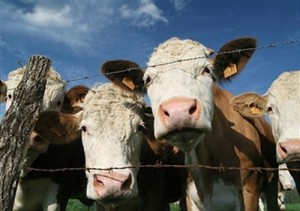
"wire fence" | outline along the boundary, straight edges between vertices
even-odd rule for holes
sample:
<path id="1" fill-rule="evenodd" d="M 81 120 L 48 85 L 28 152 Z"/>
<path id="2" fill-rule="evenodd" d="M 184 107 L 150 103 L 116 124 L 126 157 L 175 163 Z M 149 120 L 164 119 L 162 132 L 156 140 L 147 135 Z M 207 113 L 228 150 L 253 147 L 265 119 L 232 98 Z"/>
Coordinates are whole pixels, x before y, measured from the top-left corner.
<path id="1" fill-rule="evenodd" d="M 263 49 L 274 48 L 282 46 L 290 45 L 295 44 L 300 44 L 300 39 L 294 39 L 296 40 L 292 40 L 280 42 L 276 42 L 261 46 L 256 47 L 254 48 L 238 49 L 231 51 L 226 51 L 212 54 L 211 56 L 214 56 L 227 54 L 238 53 L 246 51 L 261 50 Z M 154 68 L 162 66 L 170 65 L 175 63 L 186 62 L 201 59 L 208 58 L 204 56 L 200 56 L 198 57 L 193 57 L 184 59 L 180 59 L 168 62 L 152 65 L 139 67 L 137 68 L 129 68 L 121 70 L 111 72 L 106 74 L 107 75 L 117 74 L 127 72 L 134 70 L 141 69 L 145 70 L 149 68 Z M 76 78 L 67 79 L 65 80 L 67 83 L 84 80 L 97 77 L 107 77 L 101 73 L 96 74 L 88 75 Z M 24 67 L 25 65 L 20 62 L 17 63 L 21 66 L 19 67 Z"/>
<path id="2" fill-rule="evenodd" d="M 124 169 L 145 168 L 183 168 L 192 169 L 201 168 L 205 169 L 216 170 L 220 172 L 230 171 L 234 170 L 241 171 L 253 171 L 260 172 L 260 173 L 264 171 L 287 171 L 300 172 L 300 168 L 287 168 L 257 167 L 227 167 L 220 165 L 222 166 L 212 166 L 195 164 L 175 165 L 161 164 L 157 163 L 159 164 L 154 164 L 144 165 L 140 164 L 138 165 L 134 165 L 118 167 L 102 168 L 88 167 L 68 168 L 46 169 L 28 167 L 24 168 L 30 171 L 51 172 L 55 172 L 76 171 L 80 171 L 84 170 L 88 171 L 93 170 L 106 171 L 110 171 Z"/>
<path id="3" fill-rule="evenodd" d="M 171 165 L 161 164 L 159 163 L 152 165 L 135 165 L 119 167 L 103 168 L 84 167 L 76 168 L 69 168 L 47 169 L 43 169 L 28 167 L 23 167 L 30 171 L 53 172 L 76 171 L 80 171 L 84 170 L 88 171 L 93 170 L 105 170 L 110 171 L 118 169 L 139 168 L 187 168 L 189 169 L 202 168 L 220 171 L 220 172 L 234 170 L 242 171 L 247 170 L 262 172 L 263 171 L 279 171 L 277 170 L 287 171 L 285 170 L 300 172 L 300 169 L 296 168 L 275 168 L 253 167 L 249 168 L 233 167 L 218 166 L 196 165 L 192 164 L 178 165 Z M 266 49 L 295 44 L 300 44 L 300 38 L 295 40 L 291 40 L 282 42 L 271 43 L 267 45 L 261 46 L 255 48 L 239 49 L 232 51 L 227 51 L 219 53 L 216 53 L 211 56 L 214 56 L 235 53 L 239 53 L 245 51 L 249 51 Z M 207 57 L 199 56 L 201 57 L 195 57 L 183 59 L 176 60 L 168 62 L 147 66 L 136 68 L 130 68 L 112 72 L 106 74 L 108 75 L 117 74 L 127 72 L 138 69 L 143 69 L 145 70 L 149 68 L 153 68 L 172 64 L 176 63 L 192 61 L 192 60 L 203 59 Z M 82 77 L 64 80 L 68 83 L 98 77 L 107 77 L 100 73 L 99 74 L 87 75 Z M 25 66 L 19 62 L 20 67 Z"/>

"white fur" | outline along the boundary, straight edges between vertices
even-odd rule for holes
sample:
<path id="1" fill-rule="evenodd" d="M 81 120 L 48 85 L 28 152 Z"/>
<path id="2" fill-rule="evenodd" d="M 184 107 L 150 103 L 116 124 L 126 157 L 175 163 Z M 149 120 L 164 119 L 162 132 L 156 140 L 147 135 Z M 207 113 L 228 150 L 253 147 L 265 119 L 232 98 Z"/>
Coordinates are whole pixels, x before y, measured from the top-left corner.
<path id="1" fill-rule="evenodd" d="M 144 105 L 143 97 L 131 94 L 123 91 L 114 85 L 110 84 L 104 84 L 96 87 L 89 91 L 85 98 L 85 102 L 83 106 L 83 111 L 81 125 L 82 127 L 86 127 L 87 131 L 82 133 L 82 140 L 85 153 L 86 165 L 88 167 L 104 168 L 121 167 L 139 164 L 139 159 L 141 147 L 142 135 L 138 130 L 140 124 L 142 124 L 141 109 Z M 127 169 L 113 170 L 112 171 L 124 174 L 130 174 L 132 177 L 132 185 L 127 194 L 129 198 L 137 196 L 137 183 L 136 179 L 137 173 L 137 168 L 132 169 L 128 168 Z M 87 193 L 88 197 L 95 200 L 99 200 L 98 196 L 93 187 L 93 176 L 96 174 L 101 174 L 102 170 L 90 170 L 85 172 L 88 178 Z"/>
<path id="2" fill-rule="evenodd" d="M 41 209 L 49 211 L 59 211 L 60 209 L 58 204 L 57 203 L 56 194 L 58 190 L 58 185 L 50 180 L 48 179 L 36 179 L 34 180 L 30 180 L 26 181 L 20 185 L 18 186 L 14 205 L 13 210 L 16 211 L 28 211 L 37 210 Z"/>
<path id="3" fill-rule="evenodd" d="M 300 114 L 299 110 L 300 106 L 300 71 L 296 71 L 292 72 L 285 72 L 278 77 L 272 84 L 268 90 L 266 94 L 268 98 L 268 106 L 272 107 L 273 111 L 269 113 L 269 117 L 272 125 L 272 130 L 277 142 L 285 141 L 288 138 L 300 138 Z"/>

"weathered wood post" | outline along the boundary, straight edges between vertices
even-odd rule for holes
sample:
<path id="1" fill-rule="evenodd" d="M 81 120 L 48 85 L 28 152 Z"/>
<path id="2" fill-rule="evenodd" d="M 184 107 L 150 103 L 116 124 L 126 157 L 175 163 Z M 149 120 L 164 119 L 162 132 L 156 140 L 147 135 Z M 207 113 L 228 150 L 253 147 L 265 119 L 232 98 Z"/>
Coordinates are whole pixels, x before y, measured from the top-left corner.
<path id="1" fill-rule="evenodd" d="M 34 127 L 34 123 L 39 115 L 46 84 L 46 76 L 48 73 L 52 62 L 47 58 L 42 56 L 32 56 L 30 58 L 23 77 L 20 83 L 14 92 L 14 100 L 11 106 L 4 116 L 0 124 L 0 211 L 12 211 L 17 185 L 18 177 L 20 173 L 22 162 L 27 151 L 27 146 L 30 134 Z"/>

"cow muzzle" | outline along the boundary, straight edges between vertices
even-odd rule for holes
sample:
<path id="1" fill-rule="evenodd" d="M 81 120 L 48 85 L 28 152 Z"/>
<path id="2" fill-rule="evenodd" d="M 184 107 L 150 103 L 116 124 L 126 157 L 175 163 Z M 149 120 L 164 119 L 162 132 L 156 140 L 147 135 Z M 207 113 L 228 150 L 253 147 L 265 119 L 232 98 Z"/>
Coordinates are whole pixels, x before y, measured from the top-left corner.
<path id="1" fill-rule="evenodd" d="M 285 141 L 279 142 L 277 145 L 277 159 L 279 163 L 286 162 L 296 161 L 300 161 L 300 138 L 295 138 L 293 139 L 288 139 Z"/>
<path id="2" fill-rule="evenodd" d="M 158 110 L 158 114 L 161 121 L 163 125 L 170 129 L 179 129 L 189 127 L 194 127 L 199 117 L 201 112 L 201 108 L 200 104 L 196 99 L 190 98 L 175 98 L 164 102 L 161 104 Z"/>
<path id="3" fill-rule="evenodd" d="M 106 173 L 96 174 L 93 177 L 93 187 L 95 192 L 97 196 L 97 200 L 101 200 L 101 203 L 110 204 L 115 204 L 115 203 L 119 204 L 119 202 L 131 197 L 130 194 L 133 183 L 132 175 L 130 174 L 126 174 L 115 172 L 104 172 Z"/>

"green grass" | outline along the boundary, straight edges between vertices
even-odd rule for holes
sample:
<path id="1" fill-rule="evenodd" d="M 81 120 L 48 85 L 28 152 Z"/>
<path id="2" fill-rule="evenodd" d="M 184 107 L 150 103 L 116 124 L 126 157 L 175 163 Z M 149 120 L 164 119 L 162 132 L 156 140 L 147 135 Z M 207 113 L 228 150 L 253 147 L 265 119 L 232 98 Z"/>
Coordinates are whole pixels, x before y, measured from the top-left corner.
<path id="1" fill-rule="evenodd" d="M 300 209 L 300 203 L 296 203 L 298 204 L 286 204 L 286 211 L 299 211 Z"/>
<path id="2" fill-rule="evenodd" d="M 69 200 L 69 202 L 67 206 L 66 211 L 89 211 L 94 209 L 87 207 L 82 204 L 77 200 L 73 199 Z M 176 203 L 174 203 L 170 205 L 171 211 L 180 211 L 179 205 Z"/>
<path id="3" fill-rule="evenodd" d="M 89 210 L 89 208 L 83 205 L 77 200 L 70 200 L 67 207 L 66 211 L 88 211 L 93 210 L 91 207 Z M 286 204 L 286 211 L 300 211 L 300 203 L 296 203 L 298 204 Z M 180 207 L 179 207 L 178 203 L 174 203 L 170 205 L 171 211 L 180 211 Z"/>

